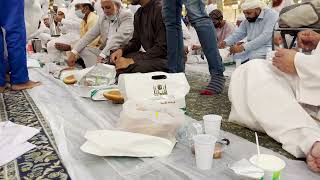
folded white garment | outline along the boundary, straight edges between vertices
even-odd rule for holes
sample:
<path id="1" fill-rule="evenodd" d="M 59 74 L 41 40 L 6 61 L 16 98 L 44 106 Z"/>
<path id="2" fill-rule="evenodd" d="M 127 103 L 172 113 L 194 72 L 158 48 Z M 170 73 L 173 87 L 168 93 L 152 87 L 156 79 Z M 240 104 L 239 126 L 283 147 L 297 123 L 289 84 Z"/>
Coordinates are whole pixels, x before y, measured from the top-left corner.
<path id="1" fill-rule="evenodd" d="M 123 131 L 101 130 L 97 131 L 88 131 L 84 137 L 88 140 L 81 146 L 81 150 L 88 153 L 100 156 L 115 156 L 138 157 L 159 157 L 166 156 L 170 154 L 175 144 L 168 140 L 163 138 L 141 134 L 125 132 Z"/>
<path id="2" fill-rule="evenodd" d="M 0 122 L 0 166 L 1 166 L 11 161 L 20 156 L 26 152 L 32 149 L 36 146 L 27 142 L 27 140 L 28 140 L 38 133 L 40 133 L 38 129 L 20 125 L 13 123 L 9 121 L 4 121 L 6 122 Z"/>

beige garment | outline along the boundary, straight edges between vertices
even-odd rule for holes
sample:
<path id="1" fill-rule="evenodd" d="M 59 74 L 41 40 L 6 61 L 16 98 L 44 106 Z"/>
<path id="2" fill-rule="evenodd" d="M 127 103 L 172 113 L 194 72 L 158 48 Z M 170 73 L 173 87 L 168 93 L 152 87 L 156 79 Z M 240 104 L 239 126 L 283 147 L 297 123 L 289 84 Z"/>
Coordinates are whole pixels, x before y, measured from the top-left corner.
<path id="1" fill-rule="evenodd" d="M 80 38 L 81 38 L 97 24 L 99 18 L 98 14 L 97 16 L 94 12 L 91 12 L 88 16 L 86 21 L 83 20 L 81 23 L 80 28 Z M 88 46 L 97 48 L 101 46 L 100 36 L 98 36 L 95 40 L 91 42 Z"/>
<path id="2" fill-rule="evenodd" d="M 318 108 L 320 104 L 320 63 L 319 58 L 320 52 L 320 43 L 315 55 L 305 55 L 298 53 L 295 58 L 295 66 L 299 75 L 293 76 L 287 75 L 281 72 L 272 65 L 270 61 L 256 59 L 245 64 L 236 69 L 232 76 L 229 91 L 229 98 L 232 103 L 232 109 L 229 117 L 230 121 L 243 125 L 255 130 L 265 132 L 277 141 L 281 143 L 284 149 L 296 157 L 303 157 L 309 152 L 311 147 L 316 141 L 320 141 L 320 125 L 308 113 L 301 104 L 307 104 Z"/>

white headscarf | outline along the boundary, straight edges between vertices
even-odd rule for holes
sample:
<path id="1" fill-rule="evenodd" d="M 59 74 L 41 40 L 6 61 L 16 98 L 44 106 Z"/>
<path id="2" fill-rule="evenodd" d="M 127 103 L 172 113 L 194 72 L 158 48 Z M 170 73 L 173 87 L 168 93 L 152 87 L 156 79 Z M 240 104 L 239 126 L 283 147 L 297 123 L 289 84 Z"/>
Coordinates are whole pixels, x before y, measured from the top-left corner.
<path id="1" fill-rule="evenodd" d="M 211 4 L 207 6 L 207 13 L 210 14 L 213 10 L 218 9 L 216 4 Z"/>
<path id="2" fill-rule="evenodd" d="M 66 15 L 68 10 L 66 9 L 68 8 L 61 7 L 60 9 L 59 7 L 57 11 L 59 11 L 63 12 L 66 17 Z"/>
<path id="3" fill-rule="evenodd" d="M 260 0 L 245 0 L 242 4 L 241 6 L 242 10 L 246 10 L 258 8 L 264 9 L 268 6 L 262 1 Z"/>

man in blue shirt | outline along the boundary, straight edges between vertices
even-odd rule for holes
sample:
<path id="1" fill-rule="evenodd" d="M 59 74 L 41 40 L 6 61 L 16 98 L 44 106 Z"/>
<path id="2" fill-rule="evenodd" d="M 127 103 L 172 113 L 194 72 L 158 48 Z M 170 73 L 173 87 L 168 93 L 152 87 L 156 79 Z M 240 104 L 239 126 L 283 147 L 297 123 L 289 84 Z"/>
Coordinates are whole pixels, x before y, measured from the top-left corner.
<path id="1" fill-rule="evenodd" d="M 259 0 L 246 0 L 241 6 L 241 7 L 246 18 L 246 20 L 242 22 L 239 28 L 230 36 L 219 44 L 219 48 L 225 48 L 226 46 L 230 46 L 230 53 L 236 56 L 240 57 L 242 62 L 253 59 L 265 59 L 268 49 L 272 47 L 272 35 L 274 26 L 278 19 L 278 13 L 266 7 L 265 3 Z M 246 38 L 246 42 L 242 43 L 238 43 L 245 38 Z M 240 58 L 235 57 L 236 60 Z"/>
<path id="2" fill-rule="evenodd" d="M 1 1 L 0 12 L 0 76 L 0 93 L 2 93 L 5 89 L 8 78 L 6 81 L 6 74 L 9 70 L 10 77 L 11 89 L 14 90 L 20 90 L 29 89 L 41 84 L 38 82 L 34 82 L 29 80 L 27 65 L 26 52 L 26 34 L 24 12 L 24 0 L 12 0 L 8 1 L 4 0 L 5 1 Z"/>

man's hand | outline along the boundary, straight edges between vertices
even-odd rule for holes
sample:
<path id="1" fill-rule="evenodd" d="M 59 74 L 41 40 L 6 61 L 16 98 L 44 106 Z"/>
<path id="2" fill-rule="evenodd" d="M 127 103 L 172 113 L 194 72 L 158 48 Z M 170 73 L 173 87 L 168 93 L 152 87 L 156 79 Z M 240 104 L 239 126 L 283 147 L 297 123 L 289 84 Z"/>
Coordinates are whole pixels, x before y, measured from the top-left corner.
<path id="1" fill-rule="evenodd" d="M 69 55 L 67 62 L 68 66 L 70 67 L 74 67 L 77 60 L 77 56 L 73 53 L 71 52 Z"/>
<path id="2" fill-rule="evenodd" d="M 201 45 L 195 44 L 191 46 L 193 47 L 190 49 L 195 50 L 201 50 L 202 49 Z"/>
<path id="3" fill-rule="evenodd" d="M 316 49 L 317 46 L 320 40 L 320 34 L 319 34 L 314 31 L 310 30 L 306 30 L 298 33 L 298 47 L 302 48 L 303 50 L 307 52 L 311 52 L 312 50 Z"/>
<path id="4" fill-rule="evenodd" d="M 57 50 L 64 51 L 71 51 L 71 46 L 67 44 L 59 43 L 55 43 L 55 47 Z"/>
<path id="5" fill-rule="evenodd" d="M 222 41 L 218 43 L 218 47 L 219 49 L 223 49 L 226 48 L 227 45 L 225 41 Z"/>
<path id="6" fill-rule="evenodd" d="M 97 59 L 97 63 L 102 63 L 104 60 L 104 58 L 100 56 L 98 56 Z"/>
<path id="7" fill-rule="evenodd" d="M 230 48 L 230 54 L 235 54 L 243 52 L 245 50 L 243 46 L 244 45 L 237 45 L 239 44 L 235 45 L 231 47 Z"/>
<path id="8" fill-rule="evenodd" d="M 126 69 L 129 65 L 134 64 L 134 63 L 133 59 L 129 58 L 125 58 L 121 57 L 115 62 L 116 68 L 116 70 Z"/>
<path id="9" fill-rule="evenodd" d="M 118 49 L 118 50 L 111 54 L 110 59 L 112 63 L 116 64 L 117 61 L 121 58 L 123 54 L 123 50 L 122 49 Z"/>
<path id="10" fill-rule="evenodd" d="M 276 53 L 275 52 L 275 56 L 273 59 L 272 64 L 276 67 L 281 71 L 288 74 L 293 74 L 291 75 L 297 74 L 297 72 L 294 63 L 295 56 L 297 52 L 297 51 L 290 49 L 278 49 Z"/>
<path id="11" fill-rule="evenodd" d="M 60 16 L 55 16 L 54 19 L 55 22 L 61 22 L 63 18 Z"/>

